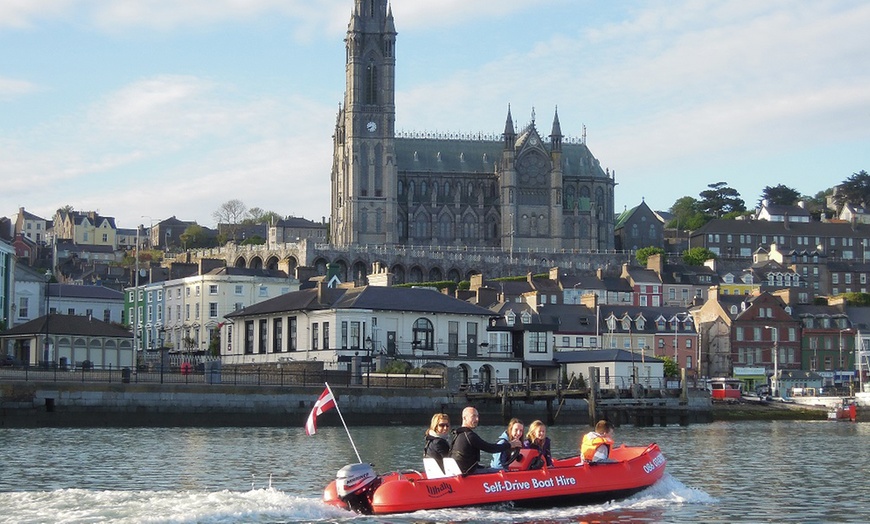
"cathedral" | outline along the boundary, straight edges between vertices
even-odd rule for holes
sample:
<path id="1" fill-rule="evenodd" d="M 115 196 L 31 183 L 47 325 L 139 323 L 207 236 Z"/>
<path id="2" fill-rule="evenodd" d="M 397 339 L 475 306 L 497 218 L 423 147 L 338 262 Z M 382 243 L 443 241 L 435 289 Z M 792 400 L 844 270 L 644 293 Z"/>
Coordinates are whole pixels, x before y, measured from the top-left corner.
<path id="1" fill-rule="evenodd" d="M 533 109 L 530 124 L 517 128 L 508 105 L 503 132 L 500 137 L 420 135 L 397 136 L 395 125 L 396 28 L 388 0 L 356 0 L 346 35 L 346 91 L 336 120 L 331 185 L 331 241 L 336 246 L 373 245 L 475 246 L 514 251 L 575 249 L 600 251 L 614 248 L 614 178 L 589 151 L 584 141 L 564 140 L 557 110 L 553 113 L 549 134 L 543 136 L 536 126 Z"/>

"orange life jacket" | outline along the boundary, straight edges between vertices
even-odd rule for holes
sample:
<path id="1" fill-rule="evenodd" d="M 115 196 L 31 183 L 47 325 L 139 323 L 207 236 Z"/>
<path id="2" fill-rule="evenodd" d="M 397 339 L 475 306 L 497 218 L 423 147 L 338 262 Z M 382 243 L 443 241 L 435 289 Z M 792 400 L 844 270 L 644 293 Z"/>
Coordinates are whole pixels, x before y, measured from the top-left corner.
<path id="1" fill-rule="evenodd" d="M 607 447 L 608 455 L 613 444 L 613 440 L 597 433 L 593 431 L 588 433 L 583 437 L 581 445 L 581 454 L 584 460 L 591 462 L 594 458 L 595 453 L 601 445 Z"/>

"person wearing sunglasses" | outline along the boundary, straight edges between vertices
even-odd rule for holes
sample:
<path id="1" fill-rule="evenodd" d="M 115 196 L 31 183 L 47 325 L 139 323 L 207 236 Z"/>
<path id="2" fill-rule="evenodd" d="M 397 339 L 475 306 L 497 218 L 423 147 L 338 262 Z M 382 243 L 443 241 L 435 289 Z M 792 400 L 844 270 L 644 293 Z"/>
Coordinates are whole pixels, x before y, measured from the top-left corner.
<path id="1" fill-rule="evenodd" d="M 424 458 L 431 458 L 435 459 L 439 466 L 443 469 L 443 458 L 450 456 L 450 447 L 447 439 L 450 429 L 450 420 L 448 415 L 444 413 L 437 413 L 431 417 L 430 425 L 425 434 Z"/>

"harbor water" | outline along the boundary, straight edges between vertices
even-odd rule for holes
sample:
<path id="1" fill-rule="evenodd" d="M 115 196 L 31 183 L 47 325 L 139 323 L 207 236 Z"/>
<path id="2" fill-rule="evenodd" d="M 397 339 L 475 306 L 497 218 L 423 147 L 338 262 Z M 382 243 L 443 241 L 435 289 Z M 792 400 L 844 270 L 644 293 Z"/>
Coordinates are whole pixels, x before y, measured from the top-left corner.
<path id="1" fill-rule="evenodd" d="M 344 428 L 328 426 L 309 438 L 301 427 L 271 428 L 54 428 L 0 429 L 0 452 L 3 458 L 0 479 L 0 523 L 278 523 L 339 522 L 343 523 L 498 522 L 503 523 L 648 522 L 652 523 L 739 522 L 870 522 L 870 501 L 866 498 L 870 466 L 870 424 L 823 421 L 753 421 L 642 428 L 623 426 L 617 429 L 615 442 L 641 446 L 656 441 L 668 459 L 667 474 L 657 485 L 627 499 L 597 505 L 528 510 L 507 505 L 419 512 L 385 517 L 355 515 L 320 503 L 321 491 L 343 465 L 358 461 Z M 363 427 L 350 430 L 362 460 L 373 463 L 378 471 L 421 469 L 422 427 Z M 555 456 L 576 455 L 576 445 L 586 426 L 552 426 L 549 431 Z M 499 426 L 482 426 L 478 433 L 492 441 L 504 429 Z"/>

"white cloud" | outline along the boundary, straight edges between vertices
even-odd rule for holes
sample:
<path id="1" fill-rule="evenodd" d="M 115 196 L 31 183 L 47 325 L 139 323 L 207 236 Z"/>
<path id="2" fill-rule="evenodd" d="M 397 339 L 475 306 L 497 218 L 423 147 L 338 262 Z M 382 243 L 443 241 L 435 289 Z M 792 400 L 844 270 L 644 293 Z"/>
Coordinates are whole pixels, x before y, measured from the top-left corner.
<path id="1" fill-rule="evenodd" d="M 0 77 L 0 101 L 12 99 L 19 96 L 35 92 L 40 90 L 40 87 L 33 83 L 28 81 L 11 78 Z"/>

